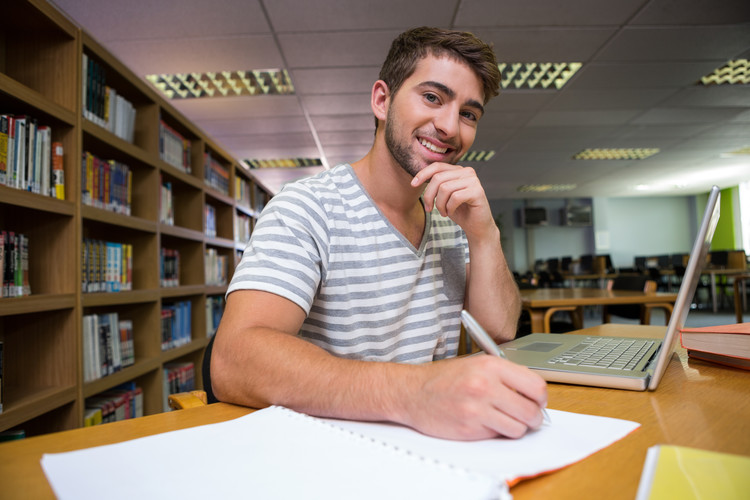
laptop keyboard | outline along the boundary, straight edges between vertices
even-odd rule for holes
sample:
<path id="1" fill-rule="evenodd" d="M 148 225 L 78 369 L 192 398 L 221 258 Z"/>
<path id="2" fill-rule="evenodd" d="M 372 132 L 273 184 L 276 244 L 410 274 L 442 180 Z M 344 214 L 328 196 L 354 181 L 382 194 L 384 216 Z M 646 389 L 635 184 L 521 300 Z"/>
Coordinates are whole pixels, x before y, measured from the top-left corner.
<path id="1" fill-rule="evenodd" d="M 638 363 L 654 344 L 656 340 L 597 337 L 588 337 L 585 341 L 563 353 L 551 359 L 547 362 L 554 365 L 571 366 L 582 366 L 623 370 L 633 370 Z"/>

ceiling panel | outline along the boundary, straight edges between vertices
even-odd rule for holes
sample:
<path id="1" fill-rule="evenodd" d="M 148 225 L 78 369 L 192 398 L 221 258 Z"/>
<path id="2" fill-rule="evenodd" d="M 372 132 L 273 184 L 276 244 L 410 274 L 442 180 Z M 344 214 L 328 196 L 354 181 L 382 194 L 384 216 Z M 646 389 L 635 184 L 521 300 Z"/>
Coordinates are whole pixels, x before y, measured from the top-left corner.
<path id="1" fill-rule="evenodd" d="M 86 27 L 87 31 L 101 42 L 147 39 L 194 38 L 202 37 L 229 36 L 265 33 L 271 32 L 257 0 L 214 0 L 207 2 L 200 0 L 181 0 L 177 3 L 169 0 L 133 0 L 123 1 L 101 0 L 55 0 L 54 3 L 81 25 Z"/>
<path id="2" fill-rule="evenodd" d="M 706 0 L 650 0 L 631 22 L 635 25 L 695 25 L 718 24 L 731 24 L 750 21 L 750 3 L 746 0 L 721 0 L 711 4 L 715 8 L 707 8 Z"/>
<path id="3" fill-rule="evenodd" d="M 279 43 L 290 68 L 320 68 L 376 66 L 380 67 L 387 54 L 393 40 L 402 30 L 384 30 L 382 31 L 367 31 L 279 34 Z"/>
<path id="4" fill-rule="evenodd" d="M 297 32 L 311 32 L 346 31 L 399 28 L 404 29 L 422 25 L 446 27 L 450 25 L 458 0 L 380 0 L 376 2 L 371 0 L 320 0 L 310 1 L 288 0 L 272 0 L 264 3 L 274 28 L 278 33 Z"/>
<path id="5" fill-rule="evenodd" d="M 485 28 L 473 29 L 469 26 L 459 28 L 473 30 L 482 40 L 493 44 L 499 62 L 587 62 L 594 56 L 604 43 L 616 33 L 616 28 L 581 28 L 577 29 L 561 28 L 513 28 L 499 29 Z"/>
<path id="6" fill-rule="evenodd" d="M 602 61 L 659 61 L 726 60 L 734 57 L 747 50 L 750 37 L 747 24 L 727 26 L 665 27 L 655 28 L 626 27 L 614 37 L 610 44 L 599 54 L 598 59 Z"/>
<path id="7" fill-rule="evenodd" d="M 239 37 L 220 37 L 208 39 L 189 39 L 143 40 L 110 42 L 109 47 L 112 52 L 139 76 L 144 76 L 148 74 L 228 71 L 283 68 L 284 64 L 271 35 L 252 35 Z"/>
<path id="8" fill-rule="evenodd" d="M 608 3 L 604 9 L 600 0 L 585 0 L 573 2 L 563 2 L 556 0 L 504 0 L 500 2 L 493 0 L 466 0 L 461 2 L 456 19 L 456 26 L 550 26 L 569 25 L 588 26 L 619 25 L 627 21 L 643 5 L 643 0 L 624 0 Z"/>

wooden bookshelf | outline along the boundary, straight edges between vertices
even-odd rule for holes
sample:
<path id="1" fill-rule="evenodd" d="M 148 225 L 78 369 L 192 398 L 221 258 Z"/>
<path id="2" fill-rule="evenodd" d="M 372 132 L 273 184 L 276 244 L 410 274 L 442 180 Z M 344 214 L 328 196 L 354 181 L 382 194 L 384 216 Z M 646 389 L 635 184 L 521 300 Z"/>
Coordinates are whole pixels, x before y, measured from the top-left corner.
<path id="1" fill-rule="evenodd" d="M 135 382 L 143 391 L 145 415 L 163 411 L 163 368 L 166 363 L 191 361 L 195 364 L 196 388 L 201 388 L 201 360 L 211 332 L 207 331 L 209 305 L 224 296 L 228 284 L 208 282 L 205 273 L 206 254 L 222 257 L 227 263 L 226 275 L 228 280 L 245 245 L 236 236 L 237 217 L 251 217 L 250 227 L 270 195 L 251 173 L 93 39 L 44 0 L 10 0 L 0 21 L 0 114 L 29 115 L 51 128 L 53 141 L 62 142 L 65 200 L 0 185 L 0 230 L 19 232 L 28 236 L 30 296 L 0 299 L 0 339 L 4 346 L 3 372 L 4 392 L 0 431 L 23 428 L 28 436 L 83 426 L 85 399 L 126 382 Z M 83 316 L 112 312 L 133 322 L 135 363 L 104 377 L 84 383 Z M 84 116 L 83 55 L 106 69 L 106 83 L 136 108 L 132 143 Z M 82 255 L 86 238 L 132 245 L 132 290 L 113 292 L 84 292 L 83 278 L 88 275 Z M 112 160 L 129 167 L 131 178 L 130 213 L 126 215 L 84 202 L 83 189 L 88 185 L 81 159 L 86 151 L 105 161 Z M 162 351 L 160 324 L 162 306 L 181 301 L 191 302 L 191 341 L 176 348 Z M 160 124 L 164 124 L 189 143 L 189 171 L 160 156 Z M 180 253 L 180 286 L 162 288 L 159 277 L 161 248 L 177 249 Z M 174 225 L 159 222 L 161 180 L 171 182 L 174 208 Z M 206 153 L 229 174 L 226 192 L 206 183 Z M 252 197 L 249 202 L 240 200 L 235 193 L 238 177 Z M 215 234 L 206 234 L 206 207 L 215 214 Z"/>

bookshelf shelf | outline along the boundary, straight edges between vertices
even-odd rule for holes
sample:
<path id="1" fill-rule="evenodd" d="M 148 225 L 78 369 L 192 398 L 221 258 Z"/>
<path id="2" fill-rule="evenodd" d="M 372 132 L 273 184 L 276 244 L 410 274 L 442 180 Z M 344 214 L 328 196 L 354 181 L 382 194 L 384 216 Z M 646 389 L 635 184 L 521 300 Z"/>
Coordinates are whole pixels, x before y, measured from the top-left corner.
<path id="1" fill-rule="evenodd" d="M 71 309 L 75 306 L 76 294 L 36 294 L 24 297 L 17 297 L 0 299 L 0 317 L 7 316 L 15 316 L 20 314 L 39 313 L 65 309 Z"/>
<path id="2" fill-rule="evenodd" d="M 8 400 L 7 407 L 0 416 L 0 428 L 11 428 L 65 405 L 74 402 L 77 396 L 77 386 L 71 385 L 67 387 L 48 387 L 32 389 L 19 389 L 12 387 L 5 388 L 8 394 Z"/>
<path id="3" fill-rule="evenodd" d="M 166 363 L 194 362 L 197 388 L 201 387 L 200 369 L 203 352 L 216 327 L 227 286 L 208 279 L 207 263 L 225 262 L 230 276 L 240 250 L 235 221 L 238 216 L 253 217 L 271 196 L 252 174 L 86 33 L 45 0 L 9 0 L 0 19 L 0 115 L 27 115 L 50 129 L 51 141 L 61 143 L 65 194 L 63 199 L 0 184 L 0 230 L 24 235 L 28 240 L 28 283 L 31 295 L 0 299 L 0 339 L 3 349 L 2 379 L 4 386 L 0 430 L 23 429 L 28 436 L 83 426 L 87 398 L 132 382 L 142 389 L 144 414 L 162 412 L 165 400 L 164 371 Z M 93 381 L 90 371 L 91 322 L 94 317 L 116 318 L 132 326 L 133 364 Z M 190 337 L 184 345 L 162 351 L 162 312 L 181 304 L 189 311 Z M 179 287 L 161 286 L 160 269 L 163 249 L 179 251 Z M 162 183 L 169 183 L 174 224 L 161 222 Z M 168 139 L 184 149 L 175 156 L 164 153 L 165 125 L 174 135 Z M 103 260 L 94 268 L 94 244 Z M 103 262 L 121 263 L 108 274 Z M 206 211 L 213 213 L 211 231 L 207 231 Z M 108 94 L 93 92 L 93 88 L 107 89 Z M 235 195 L 239 185 L 247 197 Z M 123 120 L 107 122 L 113 115 Z M 103 80 L 95 86 L 94 75 Z"/>
<path id="4" fill-rule="evenodd" d="M 74 111 L 66 108 L 57 103 L 46 98 L 37 91 L 28 87 L 5 75 L 0 74 L 0 91 L 7 95 L 5 96 L 15 99 L 15 104 L 33 112 L 34 110 L 52 117 L 71 126 L 75 125 L 76 115 Z M 28 102 L 33 102 L 33 105 L 29 105 Z M 14 106 L 11 102 L 10 107 Z"/>

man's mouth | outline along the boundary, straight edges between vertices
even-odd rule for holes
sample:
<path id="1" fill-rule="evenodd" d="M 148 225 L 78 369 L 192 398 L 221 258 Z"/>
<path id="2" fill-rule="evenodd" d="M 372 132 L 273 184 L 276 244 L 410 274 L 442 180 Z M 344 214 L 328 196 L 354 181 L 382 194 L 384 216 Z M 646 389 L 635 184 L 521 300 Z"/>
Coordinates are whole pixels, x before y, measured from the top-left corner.
<path id="1" fill-rule="evenodd" d="M 424 139 L 419 139 L 420 144 L 422 145 L 431 151 L 440 154 L 445 154 L 448 150 L 448 148 L 443 147 L 439 147 L 432 143 Z"/>

